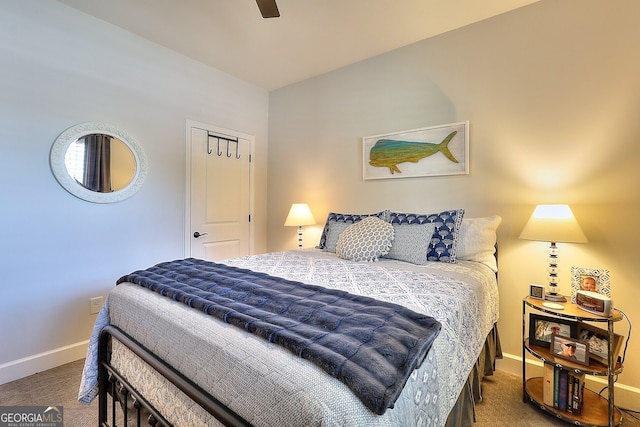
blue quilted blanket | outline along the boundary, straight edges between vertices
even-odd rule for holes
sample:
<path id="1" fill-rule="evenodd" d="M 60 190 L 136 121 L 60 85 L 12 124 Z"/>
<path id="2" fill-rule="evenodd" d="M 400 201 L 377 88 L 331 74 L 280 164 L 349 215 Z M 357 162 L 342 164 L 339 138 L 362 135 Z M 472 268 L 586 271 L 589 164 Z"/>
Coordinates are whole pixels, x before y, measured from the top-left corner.
<path id="1" fill-rule="evenodd" d="M 431 317 L 414 312 L 402 306 L 344 292 L 287 280 L 266 274 L 196 259 L 186 259 L 162 263 L 148 269 L 134 272 L 119 279 L 117 283 L 130 282 L 140 285 L 241 328 L 283 347 L 318 366 L 330 375 L 342 381 L 373 413 L 382 414 L 393 405 L 412 371 L 421 364 L 440 330 L 441 324 Z"/>

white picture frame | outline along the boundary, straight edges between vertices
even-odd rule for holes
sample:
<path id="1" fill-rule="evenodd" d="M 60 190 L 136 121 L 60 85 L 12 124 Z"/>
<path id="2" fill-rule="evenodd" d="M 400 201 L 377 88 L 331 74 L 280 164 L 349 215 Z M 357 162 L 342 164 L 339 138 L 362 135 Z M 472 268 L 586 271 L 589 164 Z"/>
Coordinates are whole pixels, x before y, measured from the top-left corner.
<path id="1" fill-rule="evenodd" d="M 571 267 L 571 301 L 574 305 L 576 301 L 577 290 L 582 290 L 597 292 L 611 298 L 610 281 L 610 275 L 609 270 L 597 268 Z"/>
<path id="2" fill-rule="evenodd" d="M 466 121 L 366 137 L 363 138 L 363 179 L 367 180 L 469 174 L 469 122 Z"/>

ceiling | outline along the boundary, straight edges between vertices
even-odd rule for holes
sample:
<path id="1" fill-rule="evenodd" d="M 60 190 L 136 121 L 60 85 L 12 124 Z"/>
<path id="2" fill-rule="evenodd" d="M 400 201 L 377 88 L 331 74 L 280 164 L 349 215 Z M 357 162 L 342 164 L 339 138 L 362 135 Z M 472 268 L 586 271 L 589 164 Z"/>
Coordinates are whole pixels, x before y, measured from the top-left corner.
<path id="1" fill-rule="evenodd" d="M 263 19 L 254 0 L 57 0 L 67 5 L 136 34 L 264 89 L 273 90 L 374 56 L 538 1 L 534 0 L 277 0 L 281 16 L 276 18 Z"/>

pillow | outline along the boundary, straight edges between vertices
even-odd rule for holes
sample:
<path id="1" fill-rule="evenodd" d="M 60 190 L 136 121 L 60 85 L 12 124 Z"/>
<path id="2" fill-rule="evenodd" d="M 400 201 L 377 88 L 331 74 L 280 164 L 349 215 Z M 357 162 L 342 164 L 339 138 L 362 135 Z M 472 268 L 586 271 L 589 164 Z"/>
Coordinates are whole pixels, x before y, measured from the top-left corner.
<path id="1" fill-rule="evenodd" d="M 501 217 L 496 215 L 482 218 L 467 218 L 463 219 L 460 229 L 458 242 L 457 255 L 457 259 L 479 262 L 485 264 L 495 272 L 497 272 L 497 262 L 495 256 L 495 247 L 497 240 L 496 231 L 501 222 Z"/>
<path id="2" fill-rule="evenodd" d="M 423 265 L 427 263 L 427 255 L 431 241 L 435 228 L 435 224 L 431 223 L 425 223 L 421 224 L 417 223 L 405 224 L 392 224 L 394 231 L 394 238 L 391 248 L 385 258 L 395 259 L 419 265 Z"/>
<path id="3" fill-rule="evenodd" d="M 449 210 L 431 214 L 425 214 L 403 213 L 391 212 L 389 218 L 390 223 L 395 224 L 412 224 L 433 223 L 435 227 L 429 246 L 429 250 L 427 256 L 427 261 L 437 261 L 451 263 L 455 263 L 456 259 L 457 241 L 460 227 L 464 213 L 464 209 L 458 209 L 454 210 Z"/>
<path id="4" fill-rule="evenodd" d="M 330 252 L 335 252 L 335 246 L 339 235 L 346 227 L 359 221 L 367 217 L 373 216 L 388 221 L 389 210 L 385 210 L 376 213 L 368 214 L 346 214 L 330 212 L 328 216 L 317 248 Z M 329 242 L 327 242 L 327 237 L 331 238 Z"/>
<path id="5" fill-rule="evenodd" d="M 336 251 L 336 245 L 339 237 L 342 232 L 353 223 L 330 221 L 328 229 L 326 235 L 325 247 L 324 248 L 325 251 L 335 253 Z"/>
<path id="6" fill-rule="evenodd" d="M 341 233 L 336 246 L 336 255 L 341 258 L 356 261 L 377 261 L 379 257 L 387 254 L 392 244 L 394 237 L 394 230 L 391 224 L 374 216 L 365 218 L 358 222 L 349 226 Z"/>

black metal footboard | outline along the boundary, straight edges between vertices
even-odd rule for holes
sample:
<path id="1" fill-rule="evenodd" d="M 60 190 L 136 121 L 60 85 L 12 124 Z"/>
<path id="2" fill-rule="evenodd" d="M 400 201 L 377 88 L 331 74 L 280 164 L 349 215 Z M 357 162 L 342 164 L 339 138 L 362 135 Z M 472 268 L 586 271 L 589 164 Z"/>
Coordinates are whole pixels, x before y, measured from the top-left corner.
<path id="1" fill-rule="evenodd" d="M 224 425 L 232 427 L 250 427 L 251 425 L 236 413 L 227 407 L 196 384 L 163 361 L 127 334 L 114 326 L 107 326 L 101 332 L 99 344 L 99 370 L 98 374 L 99 388 L 99 427 L 127 426 L 131 425 L 172 426 L 169 422 L 110 365 L 110 341 L 115 338 L 149 365 L 157 372 L 174 385 Z"/>

